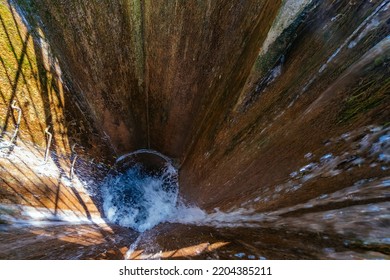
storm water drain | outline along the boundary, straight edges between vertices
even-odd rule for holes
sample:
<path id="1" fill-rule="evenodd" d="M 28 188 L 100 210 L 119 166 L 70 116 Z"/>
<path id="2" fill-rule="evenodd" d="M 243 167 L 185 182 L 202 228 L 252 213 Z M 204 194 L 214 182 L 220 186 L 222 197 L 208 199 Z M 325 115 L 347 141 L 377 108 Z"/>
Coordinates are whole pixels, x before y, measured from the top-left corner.
<path id="1" fill-rule="evenodd" d="M 117 160 L 116 164 L 104 181 L 102 186 L 103 208 L 106 217 L 110 222 L 142 232 L 151 228 L 160 223 L 168 220 L 175 211 L 178 195 L 178 173 L 176 169 L 169 158 L 155 151 L 149 150 L 140 150 L 123 156 Z"/>

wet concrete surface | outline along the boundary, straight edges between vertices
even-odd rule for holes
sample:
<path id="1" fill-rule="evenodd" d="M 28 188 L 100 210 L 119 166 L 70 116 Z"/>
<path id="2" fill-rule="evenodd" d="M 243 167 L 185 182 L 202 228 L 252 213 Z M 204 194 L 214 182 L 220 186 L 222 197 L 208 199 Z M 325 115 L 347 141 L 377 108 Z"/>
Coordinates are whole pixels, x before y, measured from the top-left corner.
<path id="1" fill-rule="evenodd" d="M 1 1 L 0 48 L 1 52 L 0 77 L 0 258 L 5 259 L 389 259 L 390 205 L 389 180 L 390 164 L 390 80 L 390 1 L 273 1 L 157 1 L 103 1 L 100 6 L 92 1 Z M 179 173 L 179 203 L 175 217 L 142 233 L 109 223 L 103 210 L 101 184 L 119 156 L 136 150 L 153 148 L 171 158 Z M 10 144 L 18 116 L 11 106 L 15 100 L 23 111 L 18 139 Z M 49 125 L 54 136 L 48 163 L 43 162 L 47 140 L 44 132 Z M 70 178 L 71 163 L 77 154 L 75 178 Z"/>

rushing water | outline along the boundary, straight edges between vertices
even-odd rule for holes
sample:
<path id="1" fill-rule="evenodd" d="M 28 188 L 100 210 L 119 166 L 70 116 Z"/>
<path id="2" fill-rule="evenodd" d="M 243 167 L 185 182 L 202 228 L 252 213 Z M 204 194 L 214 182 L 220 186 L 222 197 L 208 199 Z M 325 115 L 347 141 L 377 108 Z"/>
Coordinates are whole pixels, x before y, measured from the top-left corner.
<path id="1" fill-rule="evenodd" d="M 103 209 L 108 220 L 121 226 L 132 228 L 138 231 L 142 232 L 153 227 L 161 222 L 167 221 L 175 210 L 178 194 L 177 171 L 168 160 L 160 169 L 153 172 L 146 170 L 142 163 L 137 163 L 132 165 L 124 171 L 120 172 L 114 172 L 107 177 L 103 183 L 102 187 L 103 201 Z"/>
<path id="2" fill-rule="evenodd" d="M 317 161 L 313 161 L 314 155 L 309 152 L 304 156 L 310 163 L 291 173 L 290 178 L 284 183 L 277 186 L 271 198 L 264 193 L 257 197 L 253 193 L 253 199 L 246 204 L 224 212 L 217 209 L 207 212 L 195 206 L 190 206 L 181 199 L 179 193 L 178 172 L 167 158 L 163 158 L 164 163 L 160 169 L 154 172 L 146 171 L 142 163 L 131 162 L 124 171 L 111 173 L 103 183 L 104 211 L 109 221 L 144 233 L 159 224 L 164 222 L 195 226 L 224 231 L 228 229 L 244 229 L 254 231 L 267 228 L 275 230 L 286 229 L 302 232 L 314 232 L 318 234 L 332 234 L 343 238 L 343 244 L 325 244 L 318 254 L 324 254 L 331 258 L 346 258 L 336 254 L 332 248 L 326 246 L 346 247 L 364 244 L 382 252 L 388 243 L 389 202 L 384 200 L 388 195 L 389 177 L 362 179 L 349 187 L 314 197 L 306 202 L 287 207 L 281 207 L 277 210 L 262 212 L 255 209 L 256 203 L 265 203 L 283 194 L 293 194 L 301 189 L 304 185 L 324 176 L 331 177 L 359 168 L 364 164 L 369 164 L 373 168 L 380 166 L 387 169 L 389 159 L 389 128 L 371 127 L 346 133 L 333 141 L 351 141 L 351 147 L 359 147 L 353 150 L 353 156 L 346 152 L 342 154 L 330 153 L 319 156 Z M 147 248 L 152 252 L 161 250 L 152 246 L 155 242 L 150 232 L 140 235 L 130 248 L 125 258 L 129 258 L 138 247 Z M 142 256 L 146 258 L 162 257 L 158 255 Z M 348 203 L 341 208 L 335 207 L 341 203 Z M 349 259 L 356 253 L 348 253 Z M 365 137 L 357 137 L 364 132 Z M 126 160 L 125 156 L 119 160 Z"/>
<path id="3" fill-rule="evenodd" d="M 70 231 L 73 225 L 87 224 L 91 227 L 103 227 L 106 221 L 140 232 L 128 231 L 118 239 L 125 243 L 128 251 L 124 257 L 132 259 L 143 251 L 139 258 L 166 258 L 170 254 L 168 249 L 195 244 L 201 246 L 192 248 L 194 256 L 200 252 L 211 252 L 215 246 L 227 246 L 211 257 L 240 258 L 293 258 L 297 257 L 294 247 L 302 251 L 298 256 L 304 258 L 306 253 L 313 258 L 387 258 L 389 245 L 389 212 L 390 208 L 389 195 L 390 178 L 384 174 L 357 180 L 349 186 L 331 191 L 321 192 L 307 200 L 290 206 L 283 206 L 271 211 L 261 211 L 256 209 L 257 204 L 264 204 L 276 200 L 281 196 L 293 196 L 308 184 L 312 183 L 324 177 L 331 178 L 357 170 L 364 166 L 385 171 L 389 169 L 390 155 L 389 137 L 390 127 L 370 126 L 348 132 L 325 143 L 331 152 L 317 155 L 310 151 L 305 154 L 307 164 L 300 166 L 294 171 L 270 193 L 266 188 L 260 188 L 246 202 L 224 211 L 216 209 L 207 212 L 196 206 L 186 204 L 180 197 L 177 170 L 168 158 L 156 152 L 142 150 L 120 158 L 115 167 L 102 182 L 80 184 L 76 181 L 64 183 L 67 188 L 86 188 L 91 196 L 97 198 L 97 192 L 103 199 L 104 220 L 96 213 L 88 217 L 76 211 L 59 210 L 55 212 L 43 208 L 4 204 L 0 204 L 0 229 L 17 231 L 22 229 L 26 231 L 38 228 L 48 236 L 56 235 L 60 240 L 64 234 L 63 228 L 68 228 L 68 235 L 76 234 L 78 240 L 83 233 Z M 11 155 L 2 154 L 16 164 L 22 158 L 36 174 L 50 178 L 55 178 L 60 175 L 51 161 L 43 167 L 24 147 L 16 147 Z M 339 142 L 349 143 L 351 148 L 341 152 L 331 148 Z M 250 244 L 250 249 L 235 243 L 238 239 Z M 279 252 L 280 248 L 291 248 L 289 254 Z M 292 246 L 284 241 L 292 239 L 299 243 Z M 311 243 L 307 246 L 305 238 L 309 238 Z M 85 177 L 83 181 L 90 182 L 90 177 Z M 128 236 L 128 241 L 122 240 L 123 236 Z M 88 176 L 89 172 L 78 175 Z M 176 233 L 180 237 L 174 239 Z M 224 245 L 230 242 L 234 245 Z"/>

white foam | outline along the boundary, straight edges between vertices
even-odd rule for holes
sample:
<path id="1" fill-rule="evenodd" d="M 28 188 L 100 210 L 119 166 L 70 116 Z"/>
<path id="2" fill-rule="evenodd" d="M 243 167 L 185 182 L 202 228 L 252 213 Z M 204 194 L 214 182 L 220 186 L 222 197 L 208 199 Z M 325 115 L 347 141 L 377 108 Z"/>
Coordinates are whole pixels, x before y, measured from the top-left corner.
<path id="1" fill-rule="evenodd" d="M 244 226 L 248 227 L 257 226 L 260 222 L 272 220 L 273 218 L 268 216 L 263 213 L 257 213 L 250 209 L 240 208 L 230 211 L 224 212 L 217 209 L 210 213 L 208 213 L 198 207 L 194 206 L 190 206 L 180 203 L 177 207 L 171 218 L 167 221 L 173 223 L 190 224 L 208 226 L 213 226 L 218 228 L 227 227 L 239 227 Z"/>
<path id="2" fill-rule="evenodd" d="M 50 226 L 60 224 L 87 224 L 91 223 L 100 224 L 106 223 L 100 216 L 96 215 L 91 215 L 91 217 L 87 217 L 84 213 L 76 211 L 68 210 L 63 210 L 55 211 L 54 209 L 50 209 L 38 207 L 34 207 L 21 205 L 7 204 L 0 204 L 0 218 L 6 221 L 14 226 L 27 226 L 31 225 L 38 226 Z"/>
<path id="3" fill-rule="evenodd" d="M 172 166 L 168 164 L 161 176 L 144 174 L 140 167 L 136 165 L 123 174 L 114 176 L 109 176 L 102 185 L 103 199 L 103 208 L 108 220 L 119 225 L 135 229 L 141 232 L 149 229 L 162 222 L 167 221 L 175 210 L 178 195 L 177 176 L 177 171 Z"/>

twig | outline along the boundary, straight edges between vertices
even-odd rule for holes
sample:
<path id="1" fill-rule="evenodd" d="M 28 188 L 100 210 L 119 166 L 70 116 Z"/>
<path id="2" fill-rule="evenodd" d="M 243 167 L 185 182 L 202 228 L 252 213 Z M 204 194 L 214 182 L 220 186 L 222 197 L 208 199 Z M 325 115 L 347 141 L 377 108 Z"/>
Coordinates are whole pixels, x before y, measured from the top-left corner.
<path id="1" fill-rule="evenodd" d="M 16 100 L 14 100 L 11 105 L 11 108 L 14 110 L 18 111 L 18 115 L 16 124 L 15 125 L 15 129 L 12 137 L 10 143 L 11 141 L 11 144 L 16 142 L 16 141 L 18 134 L 21 120 L 22 110 L 22 109 L 17 106 L 16 105 Z"/>
<path id="2" fill-rule="evenodd" d="M 50 148 L 52 140 L 52 133 L 49 132 L 50 128 L 50 126 L 48 126 L 45 130 L 45 135 L 47 135 L 47 143 L 46 148 L 44 161 L 47 162 Z"/>

